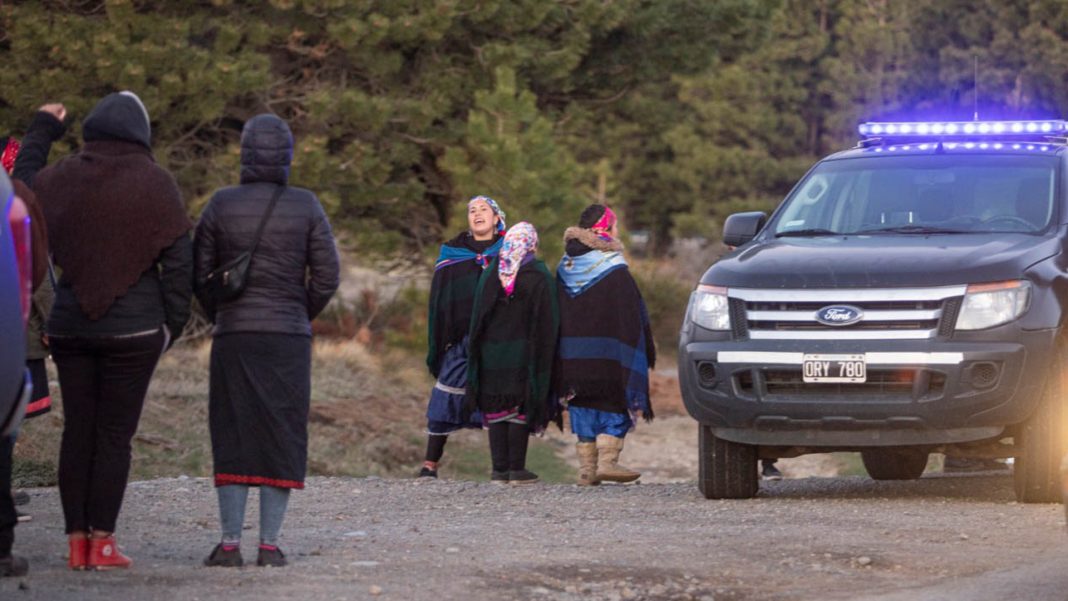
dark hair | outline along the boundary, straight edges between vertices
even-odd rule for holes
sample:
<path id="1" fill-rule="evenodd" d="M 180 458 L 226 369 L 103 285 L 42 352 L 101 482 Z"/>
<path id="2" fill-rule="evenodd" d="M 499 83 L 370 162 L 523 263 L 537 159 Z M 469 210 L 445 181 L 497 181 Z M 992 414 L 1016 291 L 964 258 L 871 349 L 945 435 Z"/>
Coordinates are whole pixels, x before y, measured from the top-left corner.
<path id="1" fill-rule="evenodd" d="M 581 214 L 578 225 L 580 227 L 586 229 L 592 228 L 601 218 L 606 213 L 606 206 L 604 205 L 594 203 L 585 208 Z"/>

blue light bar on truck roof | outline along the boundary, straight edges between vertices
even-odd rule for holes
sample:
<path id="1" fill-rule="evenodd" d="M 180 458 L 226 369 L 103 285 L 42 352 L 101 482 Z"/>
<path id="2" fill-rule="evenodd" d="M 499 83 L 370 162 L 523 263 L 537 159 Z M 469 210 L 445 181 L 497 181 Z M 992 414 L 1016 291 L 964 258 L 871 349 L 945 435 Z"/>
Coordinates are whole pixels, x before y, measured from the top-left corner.
<path id="1" fill-rule="evenodd" d="M 960 122 L 946 121 L 924 122 L 869 122 L 858 125 L 858 132 L 864 138 L 913 137 L 948 137 L 999 136 L 1003 137 L 1020 136 L 1068 136 L 1068 121 L 1060 120 L 1017 120 L 1015 121 L 968 121 Z"/>

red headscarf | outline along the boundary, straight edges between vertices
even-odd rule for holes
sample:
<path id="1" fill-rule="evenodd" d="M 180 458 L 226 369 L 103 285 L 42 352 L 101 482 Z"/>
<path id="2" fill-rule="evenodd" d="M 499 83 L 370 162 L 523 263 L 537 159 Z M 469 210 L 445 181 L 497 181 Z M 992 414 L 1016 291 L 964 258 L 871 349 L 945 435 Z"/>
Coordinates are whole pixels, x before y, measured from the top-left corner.
<path id="1" fill-rule="evenodd" d="M 605 206 L 605 212 L 597 222 L 590 229 L 602 239 L 606 241 L 610 241 L 614 239 L 609 232 L 616 223 L 617 219 L 616 215 L 609 207 Z"/>
<path id="2" fill-rule="evenodd" d="M 0 163 L 8 174 L 11 174 L 14 168 L 17 155 L 21 147 L 21 145 L 18 140 L 9 137 L 0 157 Z"/>

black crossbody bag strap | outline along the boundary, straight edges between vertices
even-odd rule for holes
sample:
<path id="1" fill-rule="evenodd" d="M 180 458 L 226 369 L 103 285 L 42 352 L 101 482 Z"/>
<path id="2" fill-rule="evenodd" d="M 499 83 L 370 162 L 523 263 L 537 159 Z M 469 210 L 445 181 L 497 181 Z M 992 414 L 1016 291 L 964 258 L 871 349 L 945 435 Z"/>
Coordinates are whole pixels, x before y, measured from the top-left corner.
<path id="1" fill-rule="evenodd" d="M 260 222 L 249 251 L 250 258 L 255 252 L 258 246 L 266 225 L 276 205 L 279 198 L 286 188 L 284 185 L 279 185 L 275 191 L 271 199 L 267 209 Z"/>

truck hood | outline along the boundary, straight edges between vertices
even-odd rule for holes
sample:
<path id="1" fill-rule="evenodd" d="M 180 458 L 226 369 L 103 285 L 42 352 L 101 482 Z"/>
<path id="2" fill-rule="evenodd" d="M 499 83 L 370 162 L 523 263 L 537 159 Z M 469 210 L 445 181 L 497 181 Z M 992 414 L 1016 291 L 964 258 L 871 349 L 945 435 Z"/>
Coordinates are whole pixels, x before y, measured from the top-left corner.
<path id="1" fill-rule="evenodd" d="M 754 288 L 923 287 L 988 282 L 1021 278 L 1029 266 L 1061 252 L 1063 236 L 1056 232 L 1039 236 L 1009 233 L 989 234 L 823 236 L 802 238 L 759 239 L 736 250 L 712 266 L 702 278 L 701 283 L 731 287 Z"/>

